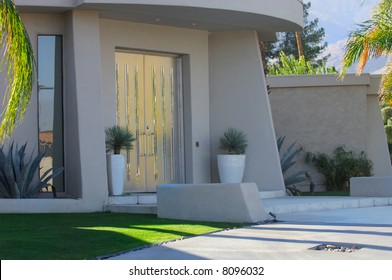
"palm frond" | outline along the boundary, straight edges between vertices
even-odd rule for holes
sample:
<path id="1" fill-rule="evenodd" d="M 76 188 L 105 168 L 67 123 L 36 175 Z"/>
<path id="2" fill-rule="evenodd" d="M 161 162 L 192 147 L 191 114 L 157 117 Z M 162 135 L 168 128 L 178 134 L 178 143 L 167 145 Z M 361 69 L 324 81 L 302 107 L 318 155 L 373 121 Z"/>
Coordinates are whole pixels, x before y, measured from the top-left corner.
<path id="1" fill-rule="evenodd" d="M 343 67 L 339 74 L 342 79 L 344 77 L 349 67 L 358 61 L 357 70 L 357 75 L 361 74 L 368 60 L 376 57 L 390 55 L 392 54 L 392 0 L 382 0 L 372 9 L 371 19 L 359 25 L 357 30 L 350 33 L 346 46 L 343 62 Z M 390 61 L 386 67 L 386 71 L 382 78 L 379 91 L 380 99 L 387 104 L 392 104 L 392 65 Z"/>
<path id="2" fill-rule="evenodd" d="M 343 77 L 350 66 L 351 66 L 358 61 L 357 74 L 361 74 L 368 60 L 383 55 L 391 54 L 392 50 L 392 1 L 388 0 L 383 0 L 373 8 L 371 19 L 360 24 L 356 30 L 350 33 L 346 46 L 345 53 L 343 60 L 343 66 L 339 76 Z"/>
<path id="3" fill-rule="evenodd" d="M 26 29 L 13 1 L 9 0 L 2 0 L 0 3 L 0 49 L 2 52 L 2 58 L 0 64 L 0 71 L 5 69 L 6 73 L 6 82 L 7 86 L 4 94 L 3 105 L 7 104 L 1 115 L 3 119 L 0 125 L 0 141 L 2 142 L 5 138 L 10 136 L 14 130 L 15 126 L 23 119 L 29 103 L 33 85 L 35 64 L 32 46 Z"/>

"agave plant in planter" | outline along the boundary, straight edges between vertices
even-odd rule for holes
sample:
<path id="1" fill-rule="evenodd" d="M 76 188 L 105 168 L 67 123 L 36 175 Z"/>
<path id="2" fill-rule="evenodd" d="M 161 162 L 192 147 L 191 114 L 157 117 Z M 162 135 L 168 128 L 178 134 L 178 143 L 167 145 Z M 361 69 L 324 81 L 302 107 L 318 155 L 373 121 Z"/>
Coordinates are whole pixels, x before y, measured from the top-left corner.
<path id="1" fill-rule="evenodd" d="M 11 143 L 6 153 L 2 146 L 0 149 L 0 198 L 34 198 L 41 190 L 50 186 L 52 188 L 53 196 L 56 197 L 56 190 L 54 186 L 50 184 L 50 181 L 61 173 L 64 169 L 63 167 L 56 170 L 50 169 L 45 172 L 37 181 L 35 176 L 38 172 L 40 163 L 45 154 L 46 153 L 40 153 L 34 158 L 32 154 L 28 159 L 26 156 L 26 149 L 27 143 L 18 148 L 17 144 Z"/>
<path id="2" fill-rule="evenodd" d="M 106 146 L 106 152 L 112 152 L 114 154 L 108 155 L 108 168 L 109 186 L 109 190 L 112 195 L 121 195 L 123 192 L 125 176 L 125 156 L 120 152 L 123 150 L 129 150 L 133 148 L 133 143 L 136 139 L 132 133 L 125 127 L 123 127 L 116 125 L 105 129 L 106 138 L 105 142 Z"/>
<path id="3" fill-rule="evenodd" d="M 245 151 L 247 147 L 247 138 L 245 134 L 241 131 L 234 128 L 230 128 L 225 131 L 220 139 L 220 147 L 225 153 L 217 156 L 218 164 L 218 169 L 221 183 L 238 183 L 242 182 L 244 172 L 246 155 L 245 156 Z"/>

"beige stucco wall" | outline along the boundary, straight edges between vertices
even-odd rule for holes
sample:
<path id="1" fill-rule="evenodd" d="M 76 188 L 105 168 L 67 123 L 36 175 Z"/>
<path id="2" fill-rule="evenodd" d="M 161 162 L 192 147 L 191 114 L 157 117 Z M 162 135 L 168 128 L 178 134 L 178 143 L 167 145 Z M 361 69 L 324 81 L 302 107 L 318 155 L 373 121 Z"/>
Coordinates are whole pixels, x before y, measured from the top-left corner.
<path id="1" fill-rule="evenodd" d="M 183 73 L 184 77 L 184 118 L 186 183 L 205 183 L 210 182 L 210 141 L 209 118 L 209 99 L 208 52 L 208 32 L 204 31 L 158 26 L 102 19 L 100 19 L 100 33 L 102 68 L 102 84 L 105 108 L 104 113 L 104 126 L 113 125 L 116 121 L 115 65 L 114 56 L 116 47 L 152 52 L 165 52 L 183 55 L 184 59 Z M 194 144 L 199 141 L 199 148 Z"/>
<path id="2" fill-rule="evenodd" d="M 107 198 L 108 194 L 106 164 L 105 139 L 103 120 L 103 97 L 101 85 L 101 75 L 100 42 L 98 18 L 98 13 L 94 11 L 74 11 L 67 14 L 67 21 L 65 62 L 65 95 L 65 135 L 67 163 L 74 174 L 80 176 L 80 182 L 78 177 L 72 178 L 70 173 L 67 185 L 76 191 L 81 190 L 81 197 L 90 208 L 101 209 Z"/>
<path id="3" fill-rule="evenodd" d="M 388 147 L 382 118 L 379 104 L 378 91 L 379 77 L 371 77 L 371 85 L 369 89 L 369 93 L 367 96 L 367 149 L 366 149 L 369 159 L 371 159 L 374 165 L 374 176 L 392 176 L 390 161 L 390 157 L 388 152 Z M 372 86 L 373 83 L 377 84 L 377 87 Z"/>
<path id="4" fill-rule="evenodd" d="M 260 191 L 276 191 L 284 189 L 283 179 L 280 170 L 280 164 L 276 144 L 275 134 L 271 116 L 271 112 L 266 87 L 256 32 L 238 31 L 236 32 L 218 32 L 210 34 L 209 48 L 210 68 L 210 110 L 211 132 L 211 153 L 212 175 L 214 183 L 219 180 L 216 161 L 216 155 L 221 152 L 219 148 L 219 139 L 227 128 L 233 127 L 243 131 L 247 135 L 248 143 L 244 182 L 256 182 Z"/>
<path id="5" fill-rule="evenodd" d="M 376 87 L 373 83 L 379 83 L 379 78 L 366 75 L 359 77 L 348 75 L 344 81 L 337 80 L 336 76 L 332 75 L 310 76 L 282 76 L 268 77 L 267 82 L 271 87 L 270 99 L 274 123 L 277 136 L 286 136 L 285 147 L 295 141 L 307 151 L 331 154 L 337 146 L 344 145 L 347 149 L 358 152 L 365 151 L 374 164 L 374 176 L 387 176 L 392 174 L 386 142 L 385 133 L 382 125 L 380 109 L 378 105 Z M 312 177 L 319 188 L 323 188 L 322 183 L 322 177 L 310 166 L 305 164 L 301 158 L 291 171 L 302 170 L 313 170 Z M 303 189 L 308 191 L 308 183 L 304 183 Z"/>
<path id="6" fill-rule="evenodd" d="M 78 11 L 65 14 L 21 14 L 31 40 L 35 55 L 37 51 L 37 34 L 63 35 L 64 47 L 64 93 L 65 169 L 66 191 L 65 196 L 73 199 L 54 200 L 47 205 L 45 203 L 33 202 L 19 203 L 12 200 L 2 203 L 1 212 L 15 212 L 17 207 L 33 212 L 66 212 L 101 211 L 107 199 L 108 192 L 107 185 L 103 121 L 103 108 L 100 82 L 101 78 L 100 47 L 99 40 L 98 13 L 89 11 Z M 37 87 L 34 85 L 29 107 L 25 119 L 17 128 L 11 139 L 15 139 L 19 144 L 28 141 L 30 149 L 37 151 L 38 146 Z"/>

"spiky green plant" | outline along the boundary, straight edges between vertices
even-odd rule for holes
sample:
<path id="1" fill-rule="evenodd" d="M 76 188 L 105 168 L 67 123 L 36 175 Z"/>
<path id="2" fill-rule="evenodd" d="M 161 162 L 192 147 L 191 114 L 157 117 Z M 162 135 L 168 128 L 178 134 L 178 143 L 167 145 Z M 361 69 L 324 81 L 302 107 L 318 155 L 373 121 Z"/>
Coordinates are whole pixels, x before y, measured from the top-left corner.
<path id="1" fill-rule="evenodd" d="M 280 52 L 280 61 L 275 64 L 268 64 L 268 75 L 295 75 L 318 74 L 335 74 L 337 73 L 334 67 L 326 67 L 325 64 L 313 66 L 310 61 L 306 61 L 304 55 L 297 59 L 292 55 L 287 56 L 284 52 Z"/>
<path id="2" fill-rule="evenodd" d="M 343 66 L 339 76 L 344 77 L 349 67 L 358 62 L 356 74 L 361 74 L 368 60 L 375 57 L 392 54 L 392 0 L 382 0 L 373 7 L 371 18 L 359 25 L 357 29 L 350 33 L 346 46 L 345 53 L 343 60 Z M 380 87 L 380 94 L 382 99 L 387 103 L 392 104 L 392 60 L 387 65 L 385 74 L 383 75 Z"/>
<path id="3" fill-rule="evenodd" d="M 224 151 L 229 154 L 244 154 L 248 144 L 247 143 L 247 138 L 244 132 L 241 131 L 234 128 L 229 128 L 224 132 L 222 137 L 220 139 L 220 148 Z"/>
<path id="4" fill-rule="evenodd" d="M 33 153 L 27 160 L 26 155 L 26 149 L 27 143 L 25 144 L 19 149 L 17 145 L 12 141 L 8 148 L 8 152 L 5 153 L 2 146 L 0 150 L 0 198 L 31 198 L 44 188 L 52 187 L 54 197 L 56 197 L 56 191 L 54 186 L 49 183 L 52 179 L 60 174 L 64 169 L 63 167 L 56 170 L 50 169 L 43 174 L 39 180 L 35 180 L 35 177 L 38 172 L 40 163 L 45 154 L 40 152 L 37 156 L 33 157 Z"/>
<path id="5" fill-rule="evenodd" d="M 105 143 L 107 152 L 109 152 L 113 151 L 114 154 L 120 154 L 121 150 L 126 149 L 124 150 L 129 150 L 133 148 L 133 143 L 136 139 L 132 133 L 125 127 L 122 127 L 117 125 L 115 126 L 109 127 L 105 129 L 106 139 Z"/>
<path id="6" fill-rule="evenodd" d="M 7 85 L 4 94 L 3 105 L 6 105 L 1 115 L 3 119 L 0 125 L 0 142 L 11 135 L 16 125 L 23 119 L 29 103 L 32 90 L 34 75 L 34 71 L 35 67 L 33 49 L 27 32 L 20 16 L 13 1 L 9 0 L 0 0 L 0 49 L 2 52 L 2 56 L 0 64 L 0 71 L 6 70 L 6 77 L 5 84 Z"/>

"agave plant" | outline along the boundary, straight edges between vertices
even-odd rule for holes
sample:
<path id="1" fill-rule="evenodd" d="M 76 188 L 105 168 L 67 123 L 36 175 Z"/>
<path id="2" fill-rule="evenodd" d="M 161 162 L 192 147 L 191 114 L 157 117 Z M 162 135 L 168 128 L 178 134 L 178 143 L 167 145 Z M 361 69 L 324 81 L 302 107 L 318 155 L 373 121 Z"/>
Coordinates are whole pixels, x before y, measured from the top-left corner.
<path id="1" fill-rule="evenodd" d="M 223 133 L 223 137 L 220 138 L 220 148 L 229 154 L 245 154 L 245 150 L 248 144 L 247 143 L 247 138 L 245 134 L 243 132 L 233 128 L 229 128 Z"/>
<path id="2" fill-rule="evenodd" d="M 109 127 L 105 129 L 106 139 L 105 143 L 107 152 L 109 152 L 113 151 L 114 154 L 120 154 L 121 150 L 126 149 L 124 150 L 129 150 L 133 148 L 133 143 L 136 139 L 132 133 L 125 127 L 123 127 L 116 125 L 118 126 L 115 126 Z"/>
<path id="3" fill-rule="evenodd" d="M 7 154 L 4 150 L 2 146 L 0 150 L 0 197 L 5 198 L 31 198 L 44 188 L 52 187 L 54 197 L 56 197 L 55 187 L 48 182 L 61 173 L 64 169 L 63 167 L 56 170 L 50 169 L 45 172 L 38 181 L 33 180 L 39 169 L 39 165 L 45 153 L 40 153 L 35 157 L 33 157 L 33 153 L 28 159 L 26 156 L 26 149 L 27 143 L 20 148 L 11 141 Z"/>
<path id="4" fill-rule="evenodd" d="M 301 192 L 293 186 L 294 184 L 310 180 L 310 176 L 308 172 L 304 170 L 298 171 L 288 176 L 285 176 L 287 170 L 291 168 L 297 161 L 296 160 L 302 151 L 302 148 L 297 145 L 296 141 L 294 142 L 282 153 L 281 152 L 285 139 L 285 137 L 279 137 L 277 140 L 278 150 L 281 155 L 280 158 L 281 167 L 285 185 L 287 192 L 292 195 L 300 195 Z"/>

